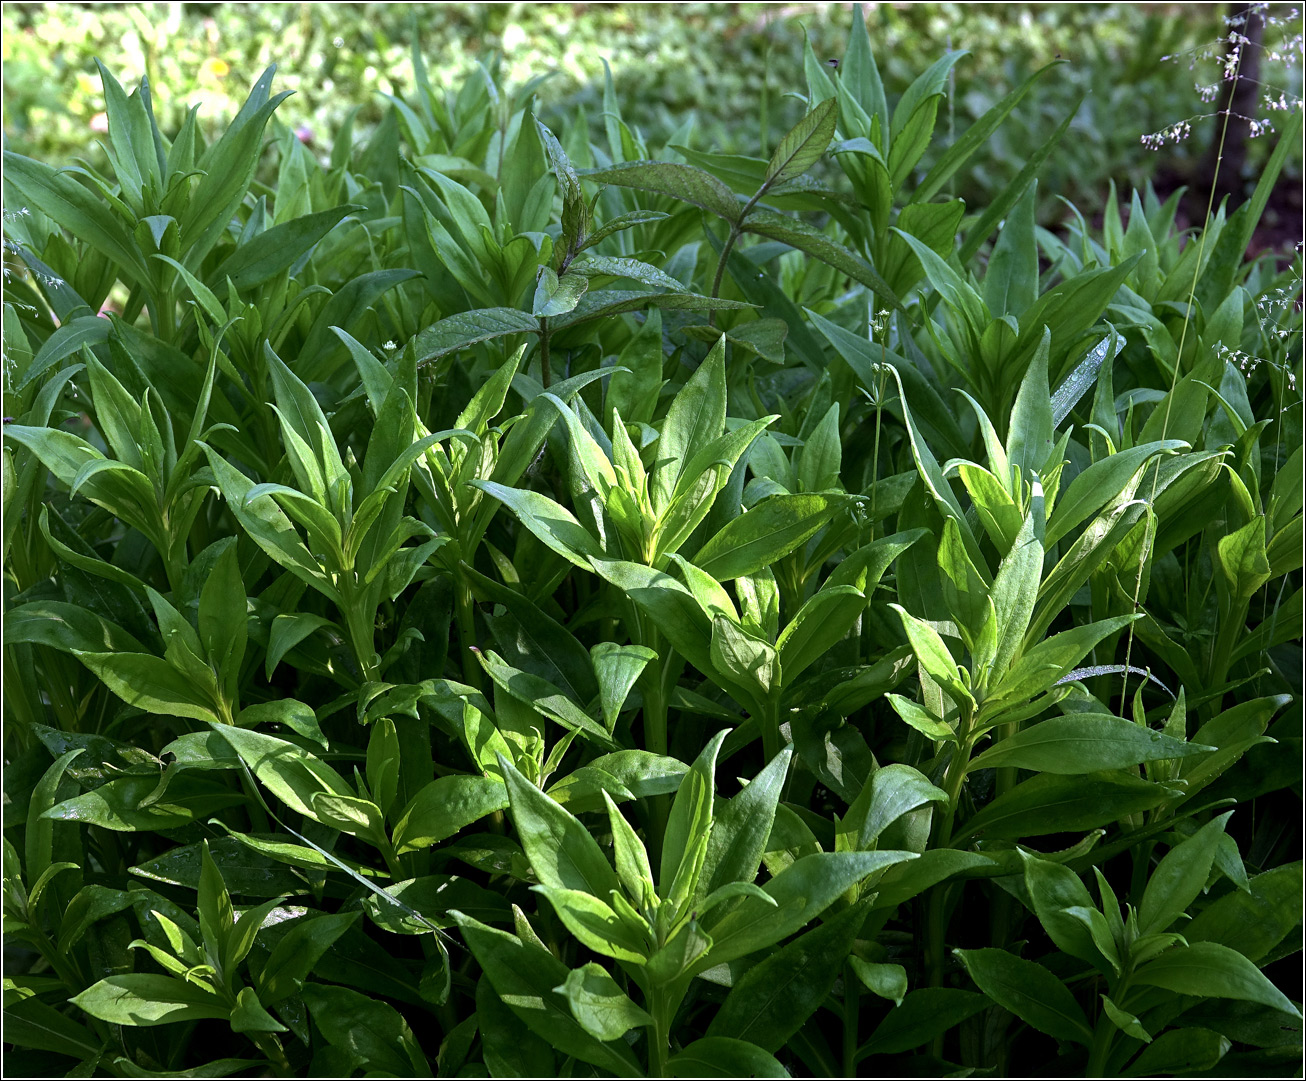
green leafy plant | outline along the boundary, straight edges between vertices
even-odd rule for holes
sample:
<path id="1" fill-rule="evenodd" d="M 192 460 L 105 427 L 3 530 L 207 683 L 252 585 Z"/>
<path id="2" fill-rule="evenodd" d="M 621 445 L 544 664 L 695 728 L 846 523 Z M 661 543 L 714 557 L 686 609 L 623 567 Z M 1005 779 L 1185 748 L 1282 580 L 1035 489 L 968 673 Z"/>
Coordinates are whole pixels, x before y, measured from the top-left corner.
<path id="1" fill-rule="evenodd" d="M 413 90 L 392 94 L 365 142 L 345 124 L 324 161 L 276 120 L 269 69 L 226 130 L 210 141 L 192 111 L 170 139 L 154 121 L 148 84 L 129 96 L 104 68 L 108 164 L 65 169 L 6 154 L 4 527 L 6 1069 L 15 1075 L 777 1076 L 1283 1074 L 1300 1060 L 1301 1014 L 1291 973 L 1302 924 L 1299 804 L 1301 540 L 1301 265 L 1247 257 L 1254 227 L 1293 161 L 1300 120 L 1287 127 L 1249 201 L 1181 227 L 1177 196 L 1106 194 L 1101 227 L 1073 207 L 1064 228 L 1041 228 L 1037 181 L 1064 151 L 1073 110 L 1033 109 L 1046 128 L 985 206 L 951 191 L 1062 77 L 1059 65 L 1031 65 L 955 139 L 949 136 L 965 52 L 932 57 L 910 78 L 876 64 L 860 11 L 836 69 L 804 46 L 805 100 L 778 140 L 764 122 L 747 155 L 695 149 L 689 128 L 653 141 L 631 120 L 607 71 L 600 110 L 540 122 L 539 80 L 510 90 L 494 63 L 449 88 L 412 52 Z"/>

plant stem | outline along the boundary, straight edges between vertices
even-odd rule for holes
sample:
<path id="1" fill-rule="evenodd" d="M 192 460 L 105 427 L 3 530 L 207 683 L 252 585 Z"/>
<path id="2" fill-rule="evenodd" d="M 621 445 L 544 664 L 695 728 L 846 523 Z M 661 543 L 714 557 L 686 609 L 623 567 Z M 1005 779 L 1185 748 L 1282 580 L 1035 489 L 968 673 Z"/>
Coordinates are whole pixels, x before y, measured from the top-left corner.
<path id="1" fill-rule="evenodd" d="M 651 1015 L 653 1020 L 649 1057 L 649 1076 L 662 1078 L 667 1076 L 670 1019 L 669 998 L 665 987 L 656 987 L 650 996 L 649 1002 Z"/>
<path id="2" fill-rule="evenodd" d="M 376 682 L 380 677 L 374 646 L 374 610 L 363 602 L 352 580 L 355 572 L 348 570 L 341 577 L 341 608 L 345 617 L 346 631 L 360 674 L 363 682 Z"/>
<path id="3" fill-rule="evenodd" d="M 851 1078 L 857 1076 L 856 1067 L 856 1053 L 858 1046 L 858 1023 L 860 988 L 860 983 L 849 962 L 845 960 L 843 973 L 844 983 L 843 1016 L 843 1076 Z"/>
<path id="4" fill-rule="evenodd" d="M 1094 1038 L 1085 1072 L 1085 1077 L 1105 1077 L 1105 1065 L 1114 1040 L 1116 1027 L 1103 1008 L 1099 1014 L 1094 1033 Z"/>
<path id="5" fill-rule="evenodd" d="M 551 374 L 549 340 L 550 336 L 547 319 L 542 317 L 539 321 L 539 330 L 541 360 L 541 382 L 543 387 L 547 389 L 551 382 Z"/>
<path id="6" fill-rule="evenodd" d="M 720 255 L 715 273 L 711 291 L 709 295 L 714 299 L 718 298 L 721 284 L 729 255 L 740 234 L 738 224 L 732 225 L 731 230 L 723 247 Z M 715 327 L 716 310 L 709 312 L 709 327 Z"/>
<path id="7" fill-rule="evenodd" d="M 668 715 L 669 693 L 665 685 L 666 675 L 672 664 L 672 658 L 667 645 L 654 628 L 645 643 L 659 654 L 660 660 L 649 665 L 642 677 L 644 740 L 645 748 L 654 754 L 666 756 L 668 747 Z M 650 797 L 649 845 L 651 854 L 660 859 L 670 808 L 670 794 L 663 794 Z"/>
<path id="8" fill-rule="evenodd" d="M 280 1076 L 289 1076 L 294 1072 L 279 1042 L 272 1034 L 256 1033 L 249 1033 L 250 1037 L 258 1049 L 276 1068 Z"/>
<path id="9" fill-rule="evenodd" d="M 780 731 L 779 704 L 778 698 L 772 697 L 764 702 L 764 707 L 759 714 L 765 761 L 769 763 L 783 750 L 783 743 Z"/>
<path id="10" fill-rule="evenodd" d="M 460 573 L 456 585 L 456 618 L 458 631 L 464 682 L 478 690 L 482 689 L 482 671 L 473 651 L 475 645 L 474 600 L 470 586 Z"/>
<path id="11" fill-rule="evenodd" d="M 945 774 L 944 787 L 948 797 L 948 801 L 931 839 L 930 849 L 947 848 L 950 842 L 956 811 L 968 766 L 972 743 L 970 732 L 974 711 L 968 706 L 962 709 L 958 724 L 958 741 Z M 927 920 L 928 948 L 927 952 L 931 987 L 943 987 L 946 947 L 948 883 L 941 883 L 933 888 L 930 895 Z M 937 1058 L 942 1056 L 943 1034 L 939 1034 L 933 1041 L 932 1052 Z"/>

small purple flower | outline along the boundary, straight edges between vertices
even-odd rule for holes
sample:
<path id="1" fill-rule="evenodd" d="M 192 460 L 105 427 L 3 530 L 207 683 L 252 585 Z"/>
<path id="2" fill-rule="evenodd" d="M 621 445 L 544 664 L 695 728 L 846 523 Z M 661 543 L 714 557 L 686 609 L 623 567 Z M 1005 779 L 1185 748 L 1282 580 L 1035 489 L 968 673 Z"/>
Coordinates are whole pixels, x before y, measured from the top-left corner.
<path id="1" fill-rule="evenodd" d="M 314 138 L 314 134 L 311 128 L 307 124 L 303 124 L 295 129 L 295 135 L 302 143 L 311 144 Z"/>

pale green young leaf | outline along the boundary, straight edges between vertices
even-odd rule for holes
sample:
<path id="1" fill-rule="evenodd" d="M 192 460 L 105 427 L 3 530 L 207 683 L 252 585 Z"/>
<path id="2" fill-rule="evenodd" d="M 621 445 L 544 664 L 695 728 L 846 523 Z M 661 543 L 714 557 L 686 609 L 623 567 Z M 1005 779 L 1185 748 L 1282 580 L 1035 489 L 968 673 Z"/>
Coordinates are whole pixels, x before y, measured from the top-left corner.
<path id="1" fill-rule="evenodd" d="M 600 965 L 591 962 L 579 968 L 572 970 L 563 984 L 553 990 L 565 996 L 573 1015 L 583 1028 L 597 1039 L 607 1041 L 621 1039 L 630 1029 L 653 1024 L 652 1017 L 632 1001 Z"/>
<path id="2" fill-rule="evenodd" d="M 507 505 L 516 515 L 521 523 L 545 545 L 568 561 L 582 568 L 588 567 L 587 557 L 600 557 L 603 553 L 601 546 L 570 511 L 545 495 L 530 490 L 513 488 L 492 481 L 472 480 L 471 484 Z"/>
<path id="3" fill-rule="evenodd" d="M 645 961 L 651 948 L 651 943 L 643 932 L 644 928 L 631 919 L 625 919 L 609 904 L 586 891 L 538 884 L 532 889 L 547 898 L 567 930 L 589 949 L 603 955 L 624 962 L 639 964 Z"/>
<path id="4" fill-rule="evenodd" d="M 677 894 L 686 898 L 694 895 L 705 857 L 712 826 L 716 759 L 727 732 L 723 730 L 710 740 L 682 779 L 669 815 L 662 851 L 658 880 L 659 896 L 668 902 Z"/>
<path id="5" fill-rule="evenodd" d="M 487 926 L 455 910 L 451 915 L 458 921 L 464 939 L 499 996 L 530 1029 L 564 1054 L 573 1056 L 622 1077 L 642 1076 L 643 1071 L 623 1041 L 601 1041 L 588 1032 L 575 1018 L 565 997 L 553 989 L 565 984 L 570 970 L 536 940 L 526 940 Z"/>
<path id="6" fill-rule="evenodd" d="M 590 649 L 595 676 L 599 685 L 599 698 L 605 726 L 611 732 L 633 686 L 649 663 L 657 660 L 657 654 L 647 647 L 636 645 L 620 645 L 610 642 L 599 642 Z"/>
<path id="7" fill-rule="evenodd" d="M 661 512 L 667 507 L 690 460 L 698 449 L 718 437 L 724 429 L 726 404 L 725 357 L 724 338 L 715 346 L 675 397 L 667 413 L 656 448 L 658 465 L 652 472 L 651 494 L 655 510 Z"/>
<path id="8" fill-rule="evenodd" d="M 542 319 L 565 314 L 574 310 L 588 288 L 588 278 L 579 273 L 566 273 L 561 278 L 550 268 L 545 266 L 540 268 L 538 281 L 532 304 L 532 316 Z"/>
<path id="9" fill-rule="evenodd" d="M 215 991 L 170 976 L 145 973 L 132 973 L 104 978 L 69 1000 L 90 1015 L 113 1024 L 148 1027 L 179 1021 L 194 1021 L 208 1019 L 227 1019 L 229 1010 Z"/>
<path id="10" fill-rule="evenodd" d="M 544 885 L 560 889 L 578 890 L 600 899 L 608 897 L 611 891 L 619 888 L 619 880 L 594 839 L 576 818 L 525 778 L 508 760 L 500 756 L 499 764 L 508 787 L 512 817 L 533 870 Z"/>

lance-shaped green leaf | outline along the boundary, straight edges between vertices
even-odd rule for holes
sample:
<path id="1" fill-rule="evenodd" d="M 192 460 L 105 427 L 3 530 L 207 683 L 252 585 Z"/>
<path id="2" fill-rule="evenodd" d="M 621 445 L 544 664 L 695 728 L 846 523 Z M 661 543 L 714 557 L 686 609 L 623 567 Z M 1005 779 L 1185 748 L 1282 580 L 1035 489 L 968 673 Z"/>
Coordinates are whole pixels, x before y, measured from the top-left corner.
<path id="1" fill-rule="evenodd" d="M 966 823 L 958 838 L 974 835 L 1017 839 L 1022 837 L 1091 830 L 1135 813 L 1151 809 L 1174 797 L 1176 790 L 1121 772 L 1103 772 L 1080 777 L 1068 777 L 1051 774 L 1040 774 L 996 798 Z"/>
<path id="2" fill-rule="evenodd" d="M 498 779 L 472 775 L 452 775 L 437 778 L 423 787 L 401 814 L 393 832 L 393 843 L 398 854 L 429 847 L 453 835 L 466 826 L 493 812 L 508 807 L 508 790 Z"/>
<path id="3" fill-rule="evenodd" d="M 403 1015 L 392 1006 L 350 988 L 326 984 L 313 983 L 305 986 L 301 994 L 316 1027 L 330 1044 L 361 1060 L 372 1069 L 396 1076 L 430 1075 L 430 1068 L 418 1042 Z"/>
<path id="4" fill-rule="evenodd" d="M 848 850 L 867 850 L 872 848 L 887 827 L 912 810 L 932 802 L 947 803 L 947 793 L 931 783 L 919 770 L 901 763 L 893 763 L 876 770 L 872 775 L 838 827 L 838 833 L 849 837 Z"/>
<path id="5" fill-rule="evenodd" d="M 722 582 L 752 574 L 778 561 L 802 545 L 830 520 L 843 505 L 843 499 L 823 494 L 813 494 L 777 495 L 763 500 L 749 510 L 730 521 L 699 550 L 692 560 L 699 568 Z"/>
<path id="6" fill-rule="evenodd" d="M 1172 848 L 1150 874 L 1138 911 L 1138 932 L 1140 936 L 1165 932 L 1177 920 L 1205 889 L 1224 829 L 1232 812 L 1227 812 L 1209 822 L 1190 837 Z"/>
<path id="7" fill-rule="evenodd" d="M 412 342 L 419 364 L 429 363 L 446 355 L 492 339 L 514 334 L 539 332 L 538 321 L 529 314 L 514 308 L 499 307 L 455 314 L 440 320 L 418 333 Z"/>
<path id="8" fill-rule="evenodd" d="M 248 497 L 256 486 L 252 481 L 206 445 L 204 449 L 229 509 L 244 529 L 259 546 L 280 565 L 336 603 L 340 602 L 339 592 L 318 561 L 303 543 L 284 511 L 266 491 L 249 501 Z"/>
<path id="9" fill-rule="evenodd" d="M 770 1054 L 753 1043 L 728 1037 L 708 1036 L 696 1040 L 668 1060 L 667 1075 L 674 1078 L 720 1078 L 761 1077 L 780 1078 L 790 1076 L 784 1066 Z"/>
<path id="10" fill-rule="evenodd" d="M 148 803 L 146 798 L 155 794 L 158 786 L 158 776 L 129 775 L 109 781 L 92 790 L 58 804 L 45 814 L 52 819 L 87 823 L 118 831 L 147 831 L 185 827 L 223 808 L 244 802 L 245 797 L 218 782 L 189 776 L 171 781 L 165 794 Z"/>
<path id="11" fill-rule="evenodd" d="M 455 910 L 451 914 L 457 921 L 466 942 L 500 998 L 530 1029 L 560 1051 L 623 1077 L 641 1076 L 643 1071 L 623 1041 L 600 1041 L 576 1020 L 566 997 L 554 989 L 566 985 L 569 969 L 532 936 L 527 940 L 487 926 Z"/>
<path id="12" fill-rule="evenodd" d="M 1077 713 L 1044 721 L 1005 738 L 970 762 L 968 770 L 998 767 L 1014 767 L 1047 773 L 1071 775 L 1126 768 L 1145 762 L 1183 757 L 1211 751 L 1216 748 L 1187 742 L 1108 714 Z"/>
<path id="13" fill-rule="evenodd" d="M 990 1000 L 981 994 L 952 988 L 923 988 L 906 994 L 902 1005 L 892 1010 L 876 1029 L 867 1043 L 858 1052 L 859 1059 L 872 1054 L 899 1054 L 919 1047 L 990 1006 Z"/>
<path id="14" fill-rule="evenodd" d="M 533 708 L 566 728 L 583 732 L 599 745 L 610 748 L 613 744 L 605 729 L 589 716 L 582 708 L 548 680 L 508 665 L 492 652 L 482 652 L 477 650 L 478 659 L 497 687 L 522 703 Z"/>
<path id="15" fill-rule="evenodd" d="M 1022 849 L 1018 851 L 1025 865 L 1024 880 L 1036 916 L 1053 943 L 1064 952 L 1095 965 L 1100 965 L 1099 953 L 1094 944 L 1093 937 L 1085 923 L 1071 913 L 1071 909 L 1093 909 L 1091 896 L 1078 875 L 1062 864 L 1038 858 Z"/>
<path id="16" fill-rule="evenodd" d="M 897 604 L 889 604 L 898 613 L 909 642 L 921 668 L 934 680 L 947 690 L 950 695 L 958 704 L 973 700 L 968 688 L 962 683 L 960 671 L 949 650 L 937 630 L 927 622 L 912 615 Z"/>
<path id="17" fill-rule="evenodd" d="M 663 220 L 671 216 L 664 212 L 649 210 L 636 210 L 609 220 L 585 237 L 581 245 L 582 251 L 596 245 L 616 233 L 637 225 Z"/>
<path id="18" fill-rule="evenodd" d="M 731 684 L 749 689 L 749 701 L 762 701 L 780 688 L 782 677 L 782 671 L 775 648 L 767 641 L 726 616 L 714 615 L 710 647 L 713 671 L 727 678 Z"/>
<path id="19" fill-rule="evenodd" d="M 553 989 L 565 996 L 573 1015 L 584 1029 L 599 1040 L 610 1041 L 622 1038 L 630 1029 L 653 1024 L 652 1017 L 632 1001 L 600 965 L 592 962 L 571 971 L 562 985 Z"/>
<path id="20" fill-rule="evenodd" d="M 19 998 L 7 993 L 3 1014 L 5 1030 L 5 1041 L 19 1047 L 65 1055 L 73 1055 L 84 1061 L 98 1059 L 105 1051 L 104 1045 L 89 1029 L 33 996 Z"/>
<path id="21" fill-rule="evenodd" d="M 659 465 L 653 472 L 651 491 L 655 510 L 661 512 L 669 503 L 690 460 L 701 447 L 720 436 L 725 424 L 726 402 L 725 357 L 724 340 L 720 340 L 673 399 L 665 418 L 657 446 Z"/>
<path id="22" fill-rule="evenodd" d="M 682 464 L 668 505 L 658 518 L 655 528 L 657 540 L 656 552 L 658 556 L 675 552 L 711 511 L 718 493 L 730 482 L 733 469 L 761 431 L 776 419 L 774 414 L 750 422 L 699 445 L 687 462 Z"/>
<path id="23" fill-rule="evenodd" d="M 216 698 L 216 685 L 210 672 L 209 686 L 198 684 L 188 675 L 161 658 L 137 653 L 92 653 L 74 649 L 70 651 L 112 691 L 130 705 L 154 714 L 183 716 L 203 721 L 221 721 Z"/>
<path id="24" fill-rule="evenodd" d="M 286 91 L 269 100 L 269 90 L 276 67 L 272 65 L 261 74 L 244 105 L 219 139 L 208 146 L 196 164 L 200 177 L 180 217 L 184 264 L 195 272 L 227 228 L 233 215 L 249 190 L 263 147 L 263 132 L 273 112 L 290 92 Z"/>
<path id="25" fill-rule="evenodd" d="M 106 458 L 100 451 L 72 433 L 50 428 L 11 424 L 5 426 L 5 437 L 28 448 L 54 476 L 74 494 L 80 491 L 84 496 L 145 533 L 158 548 L 167 545 L 159 530 L 158 498 L 153 486 L 144 474 L 122 462 Z"/>
<path id="26" fill-rule="evenodd" d="M 1176 946 L 1141 967 L 1133 974 L 1132 981 L 1146 986 L 1161 987 L 1181 994 L 1232 999 L 1255 1002 L 1298 1018 L 1302 1016 L 1296 1006 L 1248 959 L 1233 949 L 1213 942 L 1200 942 L 1187 946 Z"/>
<path id="27" fill-rule="evenodd" d="M 218 283 L 229 282 L 237 291 L 244 292 L 267 281 L 291 266 L 311 249 L 349 214 L 367 209 L 362 205 L 348 203 L 330 209 L 304 215 L 272 226 L 262 233 L 242 244 L 207 277 L 218 288 Z"/>
<path id="28" fill-rule="evenodd" d="M 585 891 L 538 885 L 532 889 L 547 898 L 567 930 L 587 948 L 599 954 L 627 963 L 642 964 L 647 958 L 652 946 L 644 920 L 622 903 L 620 894 L 613 898 L 616 908 Z"/>
<path id="29" fill-rule="evenodd" d="M 543 884 L 554 888 L 580 891 L 596 898 L 606 898 L 620 886 L 617 876 L 588 830 L 569 812 L 521 775 L 511 762 L 500 755 L 499 763 L 507 784 L 513 820 L 533 870 Z"/>
<path id="30" fill-rule="evenodd" d="M 998 225 L 1006 216 L 1039 171 L 1041 167 L 1068 129 L 1081 103 L 1082 97 L 1075 104 L 1063 121 L 1047 140 L 1029 154 L 1021 171 L 989 206 L 966 234 L 966 239 L 956 254 L 961 266 L 966 266 Z"/>
<path id="31" fill-rule="evenodd" d="M 236 556 L 236 545 L 233 537 L 225 546 L 212 568 L 201 592 L 198 613 L 199 632 L 207 659 L 222 680 L 223 692 L 228 701 L 234 702 L 237 694 L 239 671 L 247 643 L 247 599 Z"/>
<path id="32" fill-rule="evenodd" d="M 1044 542 L 1048 549 L 1077 525 L 1112 502 L 1128 486 L 1130 481 L 1146 463 L 1156 455 L 1176 453 L 1190 448 L 1181 440 L 1165 440 L 1145 444 L 1117 452 L 1094 463 L 1075 477 L 1060 496 L 1047 526 Z"/>
<path id="33" fill-rule="evenodd" d="M 1053 431 L 1052 410 L 1048 378 L 1048 359 L 1052 336 L 1051 329 L 1045 329 L 1022 381 L 1010 416 L 1006 455 L 1019 478 L 1027 481 L 1033 476 L 1037 476 L 1047 461 L 1052 449 Z"/>
<path id="34" fill-rule="evenodd" d="M 805 222 L 763 209 L 754 209 L 741 227 L 746 231 L 786 244 L 816 258 L 868 288 L 882 300 L 897 310 L 902 308 L 901 302 L 890 287 L 873 267 L 859 256 L 833 239 L 825 232 Z"/>
<path id="35" fill-rule="evenodd" d="M 851 906 L 750 968 L 734 985 L 708 1028 L 708 1035 L 747 1040 L 770 1052 L 777 1052 L 824 1001 L 841 970 L 868 912 L 864 904 Z"/>
<path id="36" fill-rule="evenodd" d="M 588 170 L 579 174 L 585 179 L 600 184 L 610 184 L 668 195 L 710 211 L 732 223 L 738 220 L 740 206 L 736 198 L 727 185 L 703 170 L 687 164 L 659 161 L 635 161 L 619 163 L 609 168 Z"/>
<path id="37" fill-rule="evenodd" d="M 704 920 L 704 929 L 714 943 L 706 958 L 695 963 L 693 971 L 702 971 L 714 964 L 724 963 L 779 941 L 821 914 L 834 900 L 871 873 L 917 858 L 917 854 L 905 851 L 817 853 L 801 857 L 765 884 L 763 888 L 775 904 L 771 906 L 757 898 L 747 897 L 718 917 L 714 913 Z"/>
<path id="38" fill-rule="evenodd" d="M 39 210 L 121 268 L 130 280 L 140 283 L 148 282 L 150 275 L 136 243 L 102 198 L 67 172 L 5 150 L 4 169 L 6 180 L 20 196 L 24 204 Z"/>
<path id="39" fill-rule="evenodd" d="M 811 664 L 822 657 L 849 632 L 868 603 L 867 595 L 852 585 L 826 585 L 805 602 L 777 639 L 779 656 L 789 684 Z"/>
<path id="40" fill-rule="evenodd" d="M 1068 62 L 1058 58 L 1034 72 L 1022 83 L 992 106 L 945 151 L 912 193 L 913 204 L 927 202 L 940 192 L 949 179 L 981 148 L 1033 86 L 1034 82 L 1053 67 Z M 845 69 L 848 62 L 845 57 Z"/>
<path id="41" fill-rule="evenodd" d="M 292 810 L 316 820 L 317 816 L 313 806 L 314 797 L 320 793 L 353 797 L 355 794 L 344 780 L 330 765 L 294 744 L 269 735 L 224 725 L 213 724 L 214 733 L 233 747 L 258 780 Z"/>
<path id="42" fill-rule="evenodd" d="M 1164 1032 L 1147 1046 L 1121 1073 L 1124 1077 L 1200 1076 L 1214 1070 L 1232 1047 L 1232 1042 L 1222 1034 L 1206 1028 L 1183 1027 Z M 1113 1013 L 1109 999 L 1103 996 L 1104 1006 L 1115 1024 L 1136 1039 L 1142 1039 L 1145 1033 L 1140 1034 L 1135 1028 L 1142 1029 L 1138 1019 L 1117 1007 Z"/>
<path id="43" fill-rule="evenodd" d="M 1266 518 L 1259 514 L 1237 530 L 1221 538 L 1217 545 L 1218 561 L 1224 576 L 1240 601 L 1245 601 L 1271 577 L 1271 569 L 1266 554 Z"/>
<path id="44" fill-rule="evenodd" d="M 1033 1028 L 1059 1039 L 1090 1045 L 1094 1034 L 1082 1010 L 1063 981 L 1041 965 L 997 949 L 953 950 L 963 963 L 972 979 L 989 998 L 1018 1016 Z"/>
<path id="45" fill-rule="evenodd" d="M 893 1001 L 896 1007 L 902 1005 L 908 989 L 907 973 L 903 966 L 889 963 L 872 963 L 851 955 L 848 959 L 850 965 L 864 986 L 880 997 Z"/>
<path id="46" fill-rule="evenodd" d="M 88 653 L 145 653 L 145 646 L 116 624 L 78 605 L 51 600 L 18 605 L 4 613 L 4 637 L 7 643 L 38 643 L 66 652 L 78 650 Z"/>
<path id="47" fill-rule="evenodd" d="M 661 292 L 598 289 L 586 293 L 574 309 L 564 316 L 559 316 L 551 326 L 555 331 L 623 313 L 654 307 L 666 310 L 747 310 L 753 305 L 725 298 L 713 298 L 689 292 Z"/>
<path id="48" fill-rule="evenodd" d="M 837 101 L 833 96 L 813 107 L 780 141 L 767 166 L 764 180 L 759 196 L 771 188 L 782 184 L 803 174 L 821 158 L 834 135 L 837 119 Z"/>
<path id="49" fill-rule="evenodd" d="M 884 695 L 894 710 L 905 723 L 928 738 L 937 741 L 956 742 L 956 733 L 952 727 L 928 708 L 903 696 L 892 694 Z"/>
<path id="50" fill-rule="evenodd" d="M 532 315 L 541 319 L 565 314 L 573 310 L 588 289 L 588 278 L 581 274 L 566 273 L 560 278 L 550 267 L 541 267 L 532 305 Z"/>
<path id="51" fill-rule="evenodd" d="M 229 1010 L 217 993 L 191 982 L 164 975 L 133 973 L 103 979 L 69 1000 L 90 1015 L 113 1024 L 148 1027 L 179 1021 L 194 1021 L 206 1019 L 227 1019 Z"/>
<path id="52" fill-rule="evenodd" d="M 723 730 L 712 738 L 682 779 L 668 818 L 658 880 L 659 894 L 665 901 L 680 907 L 690 897 L 695 895 L 712 829 L 716 758 L 727 733 Z"/>
<path id="53" fill-rule="evenodd" d="M 773 825 L 793 750 L 787 746 L 737 795 L 726 801 L 718 799 L 714 804 L 712 828 L 700 876 L 699 891 L 705 896 L 733 882 L 750 882 L 756 877 Z"/>
<path id="54" fill-rule="evenodd" d="M 587 255 L 575 260 L 569 267 L 569 273 L 582 275 L 588 278 L 607 276 L 620 279 L 627 278 L 655 288 L 681 293 L 686 291 L 685 284 L 652 265 L 633 258 L 598 255 Z"/>
<path id="55" fill-rule="evenodd" d="M 647 665 L 657 659 L 657 654 L 647 647 L 636 645 L 620 645 L 610 642 L 600 642 L 591 648 L 592 663 L 599 686 L 599 700 L 605 725 L 609 732 L 613 730 L 618 714 L 624 706 L 630 691 Z"/>
<path id="56" fill-rule="evenodd" d="M 1234 890 L 1202 909 L 1191 921 L 1184 924 L 1183 933 L 1188 942 L 1213 941 L 1237 950 L 1254 962 L 1259 962 L 1302 922 L 1301 900 L 1303 880 L 1303 864 L 1298 861 L 1251 876 L 1246 890 Z"/>
<path id="57" fill-rule="evenodd" d="M 601 546 L 570 511 L 545 495 L 530 490 L 513 488 L 492 481 L 472 480 L 470 484 L 493 496 L 511 509 L 525 527 L 550 549 L 578 567 L 589 567 L 585 557 L 599 557 L 603 554 Z"/>
<path id="58" fill-rule="evenodd" d="M 298 921 L 277 943 L 257 976 L 256 985 L 261 1003 L 271 1005 L 295 994 L 320 958 L 330 949 L 332 945 L 361 915 L 357 910 L 333 915 L 319 916 Z"/>
<path id="59" fill-rule="evenodd" d="M 643 565 L 624 561 L 593 558 L 591 564 L 596 573 L 623 592 L 649 615 L 677 652 L 703 673 L 713 672 L 711 653 L 711 619 L 687 588 L 671 576 Z"/>
<path id="60" fill-rule="evenodd" d="M 1122 629 L 1138 617 L 1132 615 L 1114 617 L 1061 632 L 1026 649 L 997 685 L 990 687 L 990 700 L 986 704 L 986 715 L 990 706 L 995 710 L 1010 704 L 1023 703 L 1052 687 L 1078 664 L 1098 642 Z"/>

